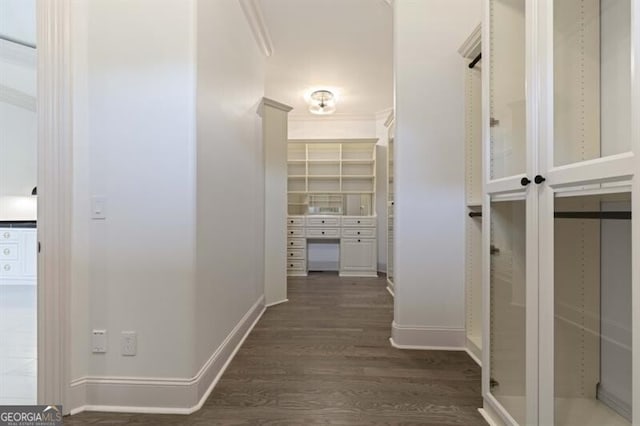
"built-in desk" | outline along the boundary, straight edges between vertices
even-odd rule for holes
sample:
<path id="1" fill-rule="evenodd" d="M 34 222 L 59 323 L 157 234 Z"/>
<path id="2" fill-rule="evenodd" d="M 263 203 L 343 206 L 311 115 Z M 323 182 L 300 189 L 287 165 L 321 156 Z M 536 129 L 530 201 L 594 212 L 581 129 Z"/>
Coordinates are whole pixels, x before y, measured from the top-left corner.
<path id="1" fill-rule="evenodd" d="M 308 272 L 307 244 L 309 240 L 339 240 L 340 252 L 339 276 L 377 277 L 377 218 L 373 216 L 308 215 L 306 216 L 289 216 L 287 220 L 287 271 L 289 276 L 306 276 Z"/>

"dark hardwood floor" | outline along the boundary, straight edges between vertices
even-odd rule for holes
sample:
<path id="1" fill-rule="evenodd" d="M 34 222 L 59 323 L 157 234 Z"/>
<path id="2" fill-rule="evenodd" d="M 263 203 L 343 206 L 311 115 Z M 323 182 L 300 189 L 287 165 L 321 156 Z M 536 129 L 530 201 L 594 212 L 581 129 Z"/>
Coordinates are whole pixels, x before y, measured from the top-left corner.
<path id="1" fill-rule="evenodd" d="M 201 410 L 189 416 L 93 413 L 85 413 L 65 418 L 65 425 L 112 424 L 157 425 L 297 425 L 321 424 L 342 425 L 398 424 L 409 425 L 486 425 L 476 409 L 483 403 L 480 394 L 480 370 L 465 352 L 419 351 L 403 351 L 392 348 L 388 340 L 393 314 L 392 299 L 386 290 L 385 279 L 341 278 L 329 273 L 316 273 L 307 278 L 289 279 L 289 302 L 268 309 L 246 341 Z"/>

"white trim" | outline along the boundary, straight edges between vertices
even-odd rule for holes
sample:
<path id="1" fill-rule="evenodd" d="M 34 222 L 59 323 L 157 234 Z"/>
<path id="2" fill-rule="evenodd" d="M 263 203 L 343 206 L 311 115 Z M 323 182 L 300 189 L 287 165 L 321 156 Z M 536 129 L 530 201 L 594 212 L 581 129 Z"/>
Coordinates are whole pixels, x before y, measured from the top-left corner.
<path id="1" fill-rule="evenodd" d="M 99 376 L 76 379 L 71 384 L 72 390 L 86 394 L 86 405 L 72 409 L 70 413 L 75 414 L 85 411 L 94 411 L 163 414 L 178 414 L 187 415 L 198 411 L 203 405 L 242 345 L 262 316 L 266 309 L 263 295 L 247 312 L 193 378 L 167 378 L 107 377 Z"/>
<path id="2" fill-rule="evenodd" d="M 377 143 L 379 139 L 375 138 L 338 138 L 336 139 L 289 139 L 288 143 L 335 143 L 339 142 L 344 143 L 369 143 L 373 144 Z"/>
<path id="3" fill-rule="evenodd" d="M 30 95 L 23 92 L 4 85 L 0 85 L 0 101 L 21 108 L 34 112 L 36 112 L 37 108 L 37 104 L 36 97 Z"/>
<path id="4" fill-rule="evenodd" d="M 274 306 L 289 302 L 289 300 L 288 298 L 283 300 L 275 302 L 265 305 L 265 309 L 266 308 L 274 307 Z"/>
<path id="5" fill-rule="evenodd" d="M 358 277 L 377 278 L 379 273 L 375 272 L 351 271 L 350 271 L 340 271 L 339 273 L 339 277 Z"/>
<path id="6" fill-rule="evenodd" d="M 42 404 L 61 404 L 67 409 L 67 386 L 69 382 L 70 360 L 70 313 L 69 287 L 71 280 L 71 263 L 72 159 L 73 134 L 72 107 L 71 17 L 71 0 L 37 0 L 37 40 L 38 119 L 38 238 L 42 249 L 38 257 L 38 384 L 37 388 L 38 402 Z"/>
<path id="7" fill-rule="evenodd" d="M 475 59 L 481 52 L 482 28 L 480 23 L 477 26 L 457 51 L 463 57 L 467 59 Z"/>
<path id="8" fill-rule="evenodd" d="M 475 363 L 481 368 L 482 366 L 481 360 L 468 348 L 465 348 L 464 350 Z"/>
<path id="9" fill-rule="evenodd" d="M 485 421 L 491 426 L 501 426 L 496 422 L 495 422 L 493 418 L 490 416 L 485 408 L 478 408 L 478 411 Z"/>
<path id="10" fill-rule="evenodd" d="M 259 48 L 266 57 L 270 57 L 273 53 L 273 45 L 269 31 L 263 16 L 259 1 L 257 0 L 239 0 L 243 11 L 257 43 Z"/>
<path id="11" fill-rule="evenodd" d="M 393 321 L 391 341 L 393 346 L 404 349 L 456 350 L 465 350 L 466 335 L 466 331 L 464 327 L 429 327 L 413 325 L 400 325 Z"/>
<path id="12" fill-rule="evenodd" d="M 361 115 L 353 114 L 343 114 L 339 113 L 328 115 L 313 115 L 310 113 L 295 113 L 295 112 L 289 115 L 289 121 L 298 122 L 306 122 L 329 121 L 376 121 L 376 115 L 374 114 Z"/>
<path id="13" fill-rule="evenodd" d="M 410 345 L 400 344 L 396 343 L 392 336 L 389 339 L 391 346 L 397 349 L 408 350 L 425 350 L 450 351 L 465 352 L 466 350 L 465 348 L 452 346 L 438 346 L 416 345 Z"/>
<path id="14" fill-rule="evenodd" d="M 395 298 L 395 294 L 394 285 L 388 278 L 387 281 L 387 285 L 386 289 L 390 294 L 391 296 Z"/>
<path id="15" fill-rule="evenodd" d="M 289 112 L 293 110 L 293 107 L 290 106 L 283 103 L 281 103 L 270 98 L 264 97 L 263 96 L 262 103 L 264 105 L 266 105 L 285 112 Z"/>

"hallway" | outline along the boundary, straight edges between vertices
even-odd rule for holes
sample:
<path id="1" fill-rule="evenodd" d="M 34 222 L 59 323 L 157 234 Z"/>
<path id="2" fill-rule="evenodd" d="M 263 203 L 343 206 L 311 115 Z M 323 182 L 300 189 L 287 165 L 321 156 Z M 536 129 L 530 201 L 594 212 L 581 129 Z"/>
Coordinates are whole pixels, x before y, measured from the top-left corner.
<path id="1" fill-rule="evenodd" d="M 480 390 L 480 368 L 463 352 L 400 351 L 389 345 L 390 326 L 393 318 L 393 300 L 386 290 L 385 278 L 340 278 L 330 273 L 315 273 L 306 278 L 289 279 L 289 302 L 268 309 L 247 339 L 201 410 L 189 416 L 131 414 L 85 413 L 65 418 L 65 425 L 112 424 L 157 425 L 306 424 L 349 424 L 353 425 L 388 424 L 458 425 L 472 426 L 485 424 L 476 409 L 482 405 Z"/>

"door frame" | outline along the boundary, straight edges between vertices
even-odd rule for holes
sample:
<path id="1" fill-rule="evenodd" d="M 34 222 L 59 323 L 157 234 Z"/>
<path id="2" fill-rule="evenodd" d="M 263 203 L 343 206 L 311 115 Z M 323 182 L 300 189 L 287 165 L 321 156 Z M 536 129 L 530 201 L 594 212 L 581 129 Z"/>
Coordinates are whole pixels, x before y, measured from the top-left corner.
<path id="1" fill-rule="evenodd" d="M 70 407 L 66 407 L 70 367 L 70 312 L 72 197 L 72 137 L 73 133 L 72 116 L 71 6 L 71 0 L 37 0 L 36 7 L 37 12 L 38 146 L 38 211 L 37 216 L 39 249 L 38 260 L 37 320 L 38 336 L 37 400 L 39 404 L 63 404 L 65 414 Z"/>

